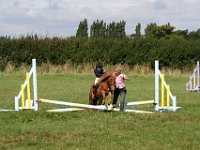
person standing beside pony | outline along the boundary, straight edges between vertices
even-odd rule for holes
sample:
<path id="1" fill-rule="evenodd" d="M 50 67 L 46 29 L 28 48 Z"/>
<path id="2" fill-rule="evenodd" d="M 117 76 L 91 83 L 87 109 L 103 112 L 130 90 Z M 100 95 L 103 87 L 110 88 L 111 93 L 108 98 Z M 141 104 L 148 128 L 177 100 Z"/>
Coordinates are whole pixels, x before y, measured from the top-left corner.
<path id="1" fill-rule="evenodd" d="M 125 80 L 129 80 L 129 77 L 126 75 L 122 73 L 121 68 L 120 69 L 119 67 L 114 70 L 115 77 L 116 75 L 115 82 L 115 87 L 113 100 L 113 104 L 116 104 L 118 100 L 119 94 L 120 96 L 120 111 L 124 111 L 124 107 L 127 90 L 126 87 Z"/>

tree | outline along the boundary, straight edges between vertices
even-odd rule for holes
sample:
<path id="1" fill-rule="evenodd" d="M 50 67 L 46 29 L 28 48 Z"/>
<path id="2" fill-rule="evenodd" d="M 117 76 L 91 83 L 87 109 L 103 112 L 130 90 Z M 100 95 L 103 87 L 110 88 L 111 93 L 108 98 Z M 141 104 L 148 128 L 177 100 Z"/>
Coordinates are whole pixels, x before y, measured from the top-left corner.
<path id="1" fill-rule="evenodd" d="M 76 35 L 76 37 L 88 37 L 88 26 L 87 19 L 84 19 L 84 20 L 80 22 Z"/>
<path id="2" fill-rule="evenodd" d="M 106 23 L 105 23 L 102 21 L 97 20 L 96 22 L 95 20 L 91 26 L 90 31 L 90 36 L 93 37 L 105 37 L 106 35 Z"/>
<path id="3" fill-rule="evenodd" d="M 188 30 L 177 30 L 173 32 L 174 35 L 181 36 L 185 38 L 186 38 L 188 34 Z"/>
<path id="4" fill-rule="evenodd" d="M 107 28 L 107 32 L 106 33 L 107 37 L 115 37 L 116 36 L 116 32 L 115 29 L 116 31 L 115 26 L 116 26 L 114 21 L 108 25 Z"/>
<path id="5" fill-rule="evenodd" d="M 200 29 L 197 29 L 197 31 L 193 31 L 188 34 L 188 38 L 190 39 L 194 39 L 195 40 L 200 39 Z"/>
<path id="6" fill-rule="evenodd" d="M 157 26 L 154 22 L 154 24 L 147 25 L 147 28 L 145 30 L 145 37 L 152 36 L 159 39 L 163 37 L 168 37 L 172 34 L 174 29 L 176 28 L 172 26 L 171 27 L 170 23 L 169 23 L 165 25 Z"/>
<path id="7" fill-rule="evenodd" d="M 137 38 L 141 37 L 141 24 L 139 22 L 136 26 L 135 31 L 136 32 L 135 37 Z"/>
<path id="8" fill-rule="evenodd" d="M 156 28 L 157 24 L 155 23 L 150 23 L 150 25 L 149 23 L 145 29 L 145 37 L 148 37 L 153 35 L 152 31 L 155 26 Z"/>
<path id="9" fill-rule="evenodd" d="M 125 21 L 121 21 L 116 23 L 114 21 L 107 26 L 106 35 L 107 37 L 116 38 L 124 38 L 126 36 L 125 27 L 126 22 Z"/>
<path id="10" fill-rule="evenodd" d="M 122 38 L 124 38 L 126 35 L 125 28 L 126 22 L 125 21 L 121 21 L 117 24 L 119 24 L 119 31 L 118 29 L 119 33 L 118 35 L 120 35 L 117 37 Z"/>

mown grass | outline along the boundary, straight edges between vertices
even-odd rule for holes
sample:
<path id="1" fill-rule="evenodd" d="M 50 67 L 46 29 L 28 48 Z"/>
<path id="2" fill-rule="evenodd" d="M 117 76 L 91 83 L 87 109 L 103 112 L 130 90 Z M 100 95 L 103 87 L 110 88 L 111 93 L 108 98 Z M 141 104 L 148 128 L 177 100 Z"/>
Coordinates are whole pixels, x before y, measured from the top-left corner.
<path id="1" fill-rule="evenodd" d="M 172 93 L 177 96 L 178 106 L 182 107 L 179 111 L 172 113 L 137 114 L 133 113 L 109 112 L 87 111 L 59 113 L 49 113 L 45 112 L 46 109 L 55 108 L 61 108 L 61 106 L 40 103 L 38 112 L 31 111 L 9 112 L 0 112 L 0 149 L 34 150 L 38 149 L 51 150 L 68 149 L 72 150 L 105 149 L 145 149 L 149 150 L 158 149 L 174 149 L 178 150 L 189 149 L 200 149 L 200 93 L 187 93 L 185 90 L 185 84 L 188 79 L 187 77 L 166 76 L 166 80 L 171 86 Z M 94 81 L 94 76 L 87 74 L 59 73 L 53 74 L 38 74 L 38 94 L 40 98 L 44 98 L 83 103 L 87 104 L 89 88 Z M 127 81 L 128 94 L 127 92 L 127 101 L 133 101 L 154 99 L 154 76 L 144 76 L 131 73 L 127 73 L 132 80 Z M 26 77 L 20 73 L 0 73 L 0 108 L 14 108 L 14 97 L 18 94 L 20 86 Z M 153 109 L 152 104 L 145 107 L 135 107 L 138 109 Z"/>

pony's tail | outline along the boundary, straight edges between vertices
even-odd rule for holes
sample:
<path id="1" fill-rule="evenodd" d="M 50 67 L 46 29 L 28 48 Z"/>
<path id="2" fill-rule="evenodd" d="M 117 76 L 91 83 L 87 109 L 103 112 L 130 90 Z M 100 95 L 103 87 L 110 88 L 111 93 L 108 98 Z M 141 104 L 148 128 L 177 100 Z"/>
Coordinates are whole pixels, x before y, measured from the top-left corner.
<path id="1" fill-rule="evenodd" d="M 93 85 L 90 89 L 89 98 L 89 104 L 92 105 L 93 105 L 94 91 Z"/>

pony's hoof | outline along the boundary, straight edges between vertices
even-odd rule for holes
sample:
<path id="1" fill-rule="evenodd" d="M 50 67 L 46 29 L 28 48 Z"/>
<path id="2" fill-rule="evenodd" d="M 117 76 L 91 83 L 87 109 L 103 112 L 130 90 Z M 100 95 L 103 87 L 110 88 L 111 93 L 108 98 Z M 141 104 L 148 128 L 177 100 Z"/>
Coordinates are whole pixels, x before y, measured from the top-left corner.
<path id="1" fill-rule="evenodd" d="M 113 110 L 113 106 L 112 105 L 108 105 L 108 109 L 107 107 L 108 111 L 109 111 Z"/>

